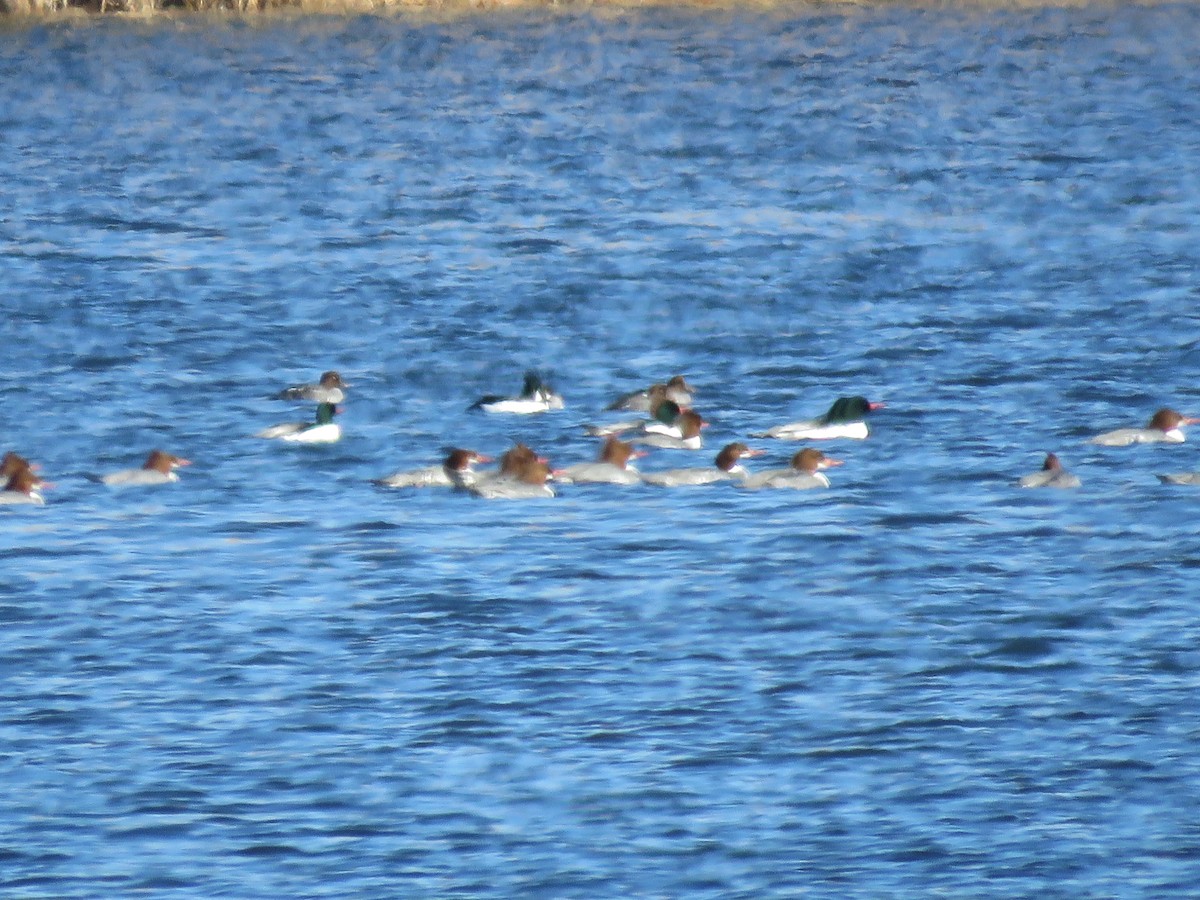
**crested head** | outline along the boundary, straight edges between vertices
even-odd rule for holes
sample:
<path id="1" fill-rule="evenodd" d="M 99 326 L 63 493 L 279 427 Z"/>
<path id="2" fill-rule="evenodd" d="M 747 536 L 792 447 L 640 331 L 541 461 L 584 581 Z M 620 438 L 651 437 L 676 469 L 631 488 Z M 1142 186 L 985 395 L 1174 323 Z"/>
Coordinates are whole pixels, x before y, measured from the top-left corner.
<path id="1" fill-rule="evenodd" d="M 715 466 L 724 471 L 728 471 L 738 464 L 742 457 L 754 455 L 752 450 L 745 444 L 741 442 L 734 442 L 727 445 L 720 450 L 715 459 Z"/>
<path id="2" fill-rule="evenodd" d="M 810 474 L 814 474 L 820 470 L 834 466 L 841 465 L 843 461 L 828 457 L 822 452 L 814 448 L 806 448 L 794 454 L 791 463 L 793 469 Z"/>
<path id="3" fill-rule="evenodd" d="M 36 489 L 42 486 L 43 482 L 30 468 L 26 467 L 14 473 L 7 481 L 4 490 L 17 492 L 29 495 L 34 493 Z"/>
<path id="4" fill-rule="evenodd" d="M 454 471 L 465 471 L 478 462 L 485 462 L 489 459 L 474 451 L 460 448 L 454 448 L 448 454 L 443 464 L 446 469 Z"/>
<path id="5" fill-rule="evenodd" d="M 27 459 L 12 451 L 8 451 L 0 461 L 0 478 L 7 479 L 21 470 L 32 469 L 32 465 Z"/>
<path id="6" fill-rule="evenodd" d="M 531 397 L 541 391 L 551 392 L 550 387 L 544 383 L 540 376 L 535 371 L 527 371 L 524 376 L 522 392 L 522 396 L 527 397 Z"/>
<path id="7" fill-rule="evenodd" d="M 687 382 L 684 375 L 674 375 L 666 384 L 666 389 L 691 393 L 695 391 Z"/>
<path id="8" fill-rule="evenodd" d="M 526 465 L 537 461 L 537 455 L 531 448 L 522 443 L 518 443 L 512 448 L 504 453 L 500 459 L 499 470 L 500 474 L 518 476 Z"/>
<path id="9" fill-rule="evenodd" d="M 1043 471 L 1057 471 L 1062 470 L 1063 467 L 1059 459 L 1053 452 L 1047 453 L 1042 467 Z"/>
<path id="10" fill-rule="evenodd" d="M 1148 428 L 1166 432 L 1185 424 L 1189 424 L 1189 420 L 1177 411 L 1169 408 L 1162 408 L 1157 411 L 1150 420 Z"/>
<path id="11" fill-rule="evenodd" d="M 624 469 L 635 452 L 633 445 L 620 439 L 614 435 L 609 435 L 600 449 L 599 461 L 613 465 Z"/>
<path id="12" fill-rule="evenodd" d="M 319 383 L 322 387 L 329 388 L 344 388 L 348 386 L 342 380 L 340 375 L 337 371 L 331 370 L 323 373 L 320 378 Z"/>
<path id="13" fill-rule="evenodd" d="M 685 439 L 699 437 L 702 428 L 708 425 L 696 411 L 692 410 L 688 410 L 679 415 L 676 422 L 680 430 L 681 436 Z"/>
<path id="14" fill-rule="evenodd" d="M 143 465 L 144 470 L 153 470 L 168 474 L 176 467 L 190 465 L 190 461 L 158 449 L 151 451 Z"/>

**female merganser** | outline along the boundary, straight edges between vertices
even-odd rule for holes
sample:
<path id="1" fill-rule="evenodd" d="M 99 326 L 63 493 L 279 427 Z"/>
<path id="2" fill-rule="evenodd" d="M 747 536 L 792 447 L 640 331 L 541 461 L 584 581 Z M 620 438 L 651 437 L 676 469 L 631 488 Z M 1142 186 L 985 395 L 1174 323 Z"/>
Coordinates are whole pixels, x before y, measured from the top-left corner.
<path id="1" fill-rule="evenodd" d="M 647 473 L 642 476 L 644 483 L 667 487 L 690 485 L 704 485 L 720 481 L 744 479 L 751 474 L 741 464 L 740 459 L 761 455 L 762 451 L 750 448 L 742 442 L 736 442 L 727 445 L 719 452 L 712 467 L 700 468 L 682 468 L 653 473 Z"/>
<path id="2" fill-rule="evenodd" d="M 15 472 L 8 480 L 3 490 L 0 490 L 0 504 L 23 504 L 46 505 L 40 489 L 50 485 L 38 477 L 31 468 L 26 467 Z"/>
<path id="3" fill-rule="evenodd" d="M 1042 469 L 1037 472 L 1026 475 L 1019 479 L 1018 485 L 1022 487 L 1046 487 L 1067 489 L 1080 487 L 1081 483 L 1078 477 L 1065 470 L 1055 453 L 1047 453 Z"/>
<path id="4" fill-rule="evenodd" d="M 1140 443 L 1184 443 L 1183 427 L 1192 424 L 1196 424 L 1200 419 L 1185 416 L 1169 408 L 1165 408 L 1157 411 L 1145 428 L 1125 428 L 1102 434 L 1090 439 L 1089 443 L 1105 446 L 1127 446 Z"/>
<path id="5" fill-rule="evenodd" d="M 115 486 L 144 486 L 164 484 L 179 481 L 179 476 L 173 469 L 191 464 L 189 460 L 155 449 L 149 454 L 142 468 L 122 470 L 101 476 L 99 480 L 106 485 Z"/>
<path id="6" fill-rule="evenodd" d="M 701 428 L 707 427 L 709 423 L 703 420 L 699 413 L 691 409 L 680 414 L 676 420 L 678 435 L 654 433 L 647 433 L 632 439 L 632 443 L 664 449 L 676 449 L 697 450 L 702 448 Z"/>
<path id="7" fill-rule="evenodd" d="M 874 403 L 860 396 L 838 398 L 825 415 L 817 419 L 796 422 L 774 427 L 765 432 L 750 436 L 760 438 L 774 438 L 784 440 L 851 439 L 865 439 L 870 432 L 864 418 L 869 412 L 885 407 L 884 403 Z"/>
<path id="8" fill-rule="evenodd" d="M 790 468 L 770 470 L 757 473 L 742 481 L 743 486 L 750 489 L 767 488 L 785 488 L 796 489 L 829 488 L 831 483 L 822 470 L 843 464 L 842 460 L 828 457 L 820 451 L 813 448 L 805 448 L 792 456 Z"/>
<path id="9" fill-rule="evenodd" d="M 474 468 L 475 464 L 491 462 L 491 458 L 467 449 L 455 448 L 450 451 L 443 464 L 416 470 L 398 472 L 374 482 L 379 485 L 394 488 L 417 487 L 448 487 L 465 488 L 475 483 L 479 475 Z"/>
<path id="10" fill-rule="evenodd" d="M 692 402 L 694 390 L 682 375 L 675 375 L 667 383 L 656 383 L 645 389 L 627 394 L 619 398 L 606 408 L 610 411 L 617 410 L 649 412 L 655 407 L 657 401 L 664 399 L 670 400 L 682 408 L 688 408 Z"/>
<path id="11" fill-rule="evenodd" d="M 521 394 L 517 397 L 504 397 L 496 395 L 488 395 L 477 400 L 469 409 L 480 409 L 487 413 L 531 414 L 563 409 L 565 404 L 562 397 L 555 393 L 535 372 L 526 372 Z"/>
<path id="12" fill-rule="evenodd" d="M 331 370 L 323 373 L 318 383 L 314 384 L 300 384 L 287 388 L 276 395 L 276 399 L 336 404 L 342 402 L 345 398 L 344 390 L 351 386 L 343 381 L 339 373 Z"/>
<path id="13" fill-rule="evenodd" d="M 579 464 L 552 472 L 555 480 L 564 483 L 602 483 L 627 485 L 640 483 L 641 477 L 635 468 L 630 464 L 630 460 L 646 455 L 635 449 L 632 444 L 620 440 L 614 436 L 609 436 L 601 448 L 598 461 Z"/>
<path id="14" fill-rule="evenodd" d="M 311 423 L 286 423 L 273 426 L 258 432 L 255 436 L 259 438 L 276 439 L 293 442 L 310 443 L 333 443 L 341 438 L 341 427 L 333 421 L 333 417 L 340 410 L 331 403 L 323 402 L 317 406 L 315 421 Z"/>
<path id="15" fill-rule="evenodd" d="M 486 499 L 529 499 L 554 497 L 555 493 L 546 483 L 552 476 L 548 463 L 522 443 L 502 456 L 499 470 L 493 477 L 481 478 L 468 488 L 473 493 Z"/>

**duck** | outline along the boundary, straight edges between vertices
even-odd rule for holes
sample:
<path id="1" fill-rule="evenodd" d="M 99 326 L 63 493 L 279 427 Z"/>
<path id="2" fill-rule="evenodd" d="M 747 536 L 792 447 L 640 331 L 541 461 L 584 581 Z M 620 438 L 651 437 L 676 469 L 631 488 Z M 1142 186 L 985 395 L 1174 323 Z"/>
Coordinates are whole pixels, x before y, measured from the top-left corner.
<path id="1" fill-rule="evenodd" d="M 493 460 L 489 457 L 472 450 L 454 447 L 448 454 L 442 464 L 415 470 L 398 472 L 375 481 L 379 485 L 392 488 L 423 487 L 446 487 L 465 488 L 474 484 L 479 475 L 473 467 L 477 464 L 485 464 Z"/>
<path id="2" fill-rule="evenodd" d="M 631 443 L 663 449 L 700 450 L 703 445 L 701 430 L 709 425 L 696 410 L 688 410 L 681 413 L 677 418 L 674 426 L 677 430 L 677 434 L 660 433 L 656 431 L 646 432 L 639 436 L 631 439 Z"/>
<path id="3" fill-rule="evenodd" d="M 10 476 L 0 494 L 0 504 L 9 505 L 26 504 L 43 506 L 45 502 L 40 489 L 51 486 L 35 474 L 32 468 L 27 466 L 18 470 Z"/>
<path id="4" fill-rule="evenodd" d="M 749 477 L 749 472 L 741 463 L 742 459 L 761 455 L 762 451 L 748 447 L 744 442 L 733 442 L 723 447 L 716 457 L 713 466 L 705 467 L 682 468 L 643 474 L 642 479 L 645 483 L 658 486 L 669 487 L 689 485 L 704 485 L 722 481 L 743 479 Z"/>
<path id="5" fill-rule="evenodd" d="M 795 422 L 770 428 L 766 432 L 750 435 L 756 438 L 771 438 L 785 440 L 852 439 L 862 440 L 868 437 L 869 431 L 865 418 L 869 413 L 885 407 L 884 403 L 870 401 L 863 396 L 839 397 L 824 415 L 816 419 Z"/>
<path id="6" fill-rule="evenodd" d="M 1161 483 L 1176 485 L 1195 485 L 1200 484 L 1200 471 L 1187 472 L 1160 474 L 1156 476 Z"/>
<path id="7" fill-rule="evenodd" d="M 633 445 L 614 436 L 610 435 L 605 441 L 600 450 L 597 461 L 579 464 L 553 471 L 554 480 L 563 483 L 600 483 L 628 485 L 641 483 L 641 476 L 630 461 L 645 455 L 643 451 L 636 450 Z"/>
<path id="8" fill-rule="evenodd" d="M 36 470 L 36 465 L 14 451 L 7 451 L 0 461 L 0 479 L 6 481 L 18 472 L 27 469 Z"/>
<path id="9" fill-rule="evenodd" d="M 171 483 L 180 480 L 174 469 L 191 464 L 189 460 L 155 448 L 149 454 L 142 467 L 123 470 L 100 476 L 99 481 L 110 486 L 147 486 Z"/>
<path id="10" fill-rule="evenodd" d="M 1183 427 L 1198 423 L 1200 419 L 1186 416 L 1170 408 L 1161 408 L 1154 414 L 1145 428 L 1123 428 L 1098 435 L 1090 439 L 1087 443 L 1104 446 L 1125 446 L 1144 443 L 1183 443 L 1185 439 Z"/>
<path id="11" fill-rule="evenodd" d="M 623 395 L 606 407 L 608 411 L 624 410 L 622 411 L 650 412 L 659 400 L 666 399 L 672 401 L 682 408 L 687 408 L 691 406 L 695 391 L 683 375 L 675 375 L 664 383 L 656 383 L 647 388 Z"/>
<path id="12" fill-rule="evenodd" d="M 539 456 L 524 444 L 519 444 L 502 456 L 498 471 L 490 477 L 478 479 L 468 490 L 485 499 L 527 499 L 554 498 L 555 492 L 547 483 L 553 476 L 547 460 Z"/>
<path id="13" fill-rule="evenodd" d="M 661 396 L 654 399 L 649 410 L 651 418 L 628 419 L 601 425 L 583 425 L 585 432 L 592 436 L 605 437 L 612 435 L 620 435 L 633 431 L 644 433 L 660 433 L 680 437 L 680 429 L 677 421 L 685 410 L 676 402 Z"/>
<path id="14" fill-rule="evenodd" d="M 1081 483 L 1079 478 L 1065 469 L 1056 454 L 1051 452 L 1046 455 L 1042 468 L 1038 471 L 1021 477 L 1018 482 L 1018 486 L 1027 488 L 1044 487 L 1067 489 L 1080 487 Z"/>
<path id="15" fill-rule="evenodd" d="M 495 395 L 487 395 L 476 401 L 469 409 L 479 409 L 490 414 L 512 414 L 525 415 L 563 409 L 565 405 L 563 398 L 558 394 L 534 372 L 527 372 L 524 377 L 522 392 L 518 397 L 506 397 Z"/>
<path id="16" fill-rule="evenodd" d="M 282 400 L 337 404 L 342 402 L 345 398 L 345 391 L 350 385 L 343 381 L 338 371 L 331 370 L 323 373 L 317 383 L 301 384 L 291 386 L 278 393 L 275 397 Z"/>
<path id="17" fill-rule="evenodd" d="M 789 468 L 762 471 L 742 480 L 741 485 L 749 489 L 774 488 L 806 489 L 821 488 L 828 488 L 832 485 L 823 470 L 844 464 L 842 460 L 829 457 L 816 448 L 804 448 L 793 455 Z"/>
<path id="18" fill-rule="evenodd" d="M 332 402 L 321 402 L 317 407 L 314 423 L 285 423 L 272 426 L 257 433 L 255 437 L 267 439 L 277 439 L 291 442 L 308 443 L 332 443 L 338 441 L 342 435 L 341 426 L 334 421 L 334 416 L 340 411 Z"/>

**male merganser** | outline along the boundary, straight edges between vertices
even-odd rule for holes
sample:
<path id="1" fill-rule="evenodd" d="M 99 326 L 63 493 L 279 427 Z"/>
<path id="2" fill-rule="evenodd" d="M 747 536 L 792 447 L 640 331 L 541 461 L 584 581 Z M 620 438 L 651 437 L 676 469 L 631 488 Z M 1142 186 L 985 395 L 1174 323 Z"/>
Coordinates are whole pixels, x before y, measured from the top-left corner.
<path id="1" fill-rule="evenodd" d="M 496 395 L 488 395 L 477 400 L 469 409 L 480 409 L 489 413 L 531 414 L 564 409 L 564 400 L 534 372 L 526 372 L 521 394 L 517 397 L 504 397 Z"/>
<path id="2" fill-rule="evenodd" d="M 27 467 L 15 472 L 8 480 L 3 490 L 0 490 L 0 505 L 23 504 L 46 505 L 40 489 L 50 485 L 36 475 L 31 468 Z"/>
<path id="3" fill-rule="evenodd" d="M 649 411 L 652 417 L 630 420 L 623 420 L 603 425 L 585 425 L 584 429 L 589 435 L 601 437 L 623 434 L 630 431 L 638 431 L 642 433 L 660 433 L 680 437 L 678 419 L 684 410 L 675 402 L 662 396 L 653 399 Z"/>
<path id="4" fill-rule="evenodd" d="M 485 499 L 530 499 L 555 497 L 555 493 L 546 482 L 553 476 L 546 460 L 539 457 L 525 445 L 520 444 L 502 456 L 498 473 L 491 477 L 479 479 L 467 489 Z"/>
<path id="5" fill-rule="evenodd" d="M 351 386 L 344 382 L 338 372 L 331 370 L 323 373 L 318 383 L 314 384 L 300 384 L 287 388 L 276 395 L 276 399 L 336 404 L 342 402 L 345 398 L 344 390 Z"/>
<path id="6" fill-rule="evenodd" d="M 831 458 L 815 448 L 806 448 L 793 455 L 790 468 L 763 471 L 750 476 L 741 482 L 744 487 L 752 489 L 770 488 L 810 489 L 830 487 L 830 481 L 822 470 L 843 464 L 843 460 Z"/>
<path id="7" fill-rule="evenodd" d="M 602 483 L 627 485 L 640 483 L 641 477 L 634 466 L 630 465 L 630 460 L 646 455 L 641 451 L 636 450 L 630 443 L 620 440 L 614 436 L 609 436 L 601 448 L 598 461 L 579 464 L 552 472 L 555 480 L 564 483 Z"/>
<path id="8" fill-rule="evenodd" d="M 465 488 L 475 483 L 479 474 L 474 469 L 475 464 L 491 462 L 491 458 L 467 449 L 456 448 L 451 450 L 442 464 L 415 470 L 398 472 L 374 482 L 379 485 L 393 488 L 416 487 L 448 487 Z"/>
<path id="9" fill-rule="evenodd" d="M 664 449 L 676 449 L 697 450 L 702 448 L 701 428 L 707 427 L 709 423 L 703 420 L 699 413 L 691 409 L 680 414 L 676 420 L 678 435 L 655 433 L 646 433 L 638 437 L 631 439 L 632 443 Z"/>
<path id="10" fill-rule="evenodd" d="M 649 484 L 667 487 L 690 485 L 704 485 L 720 481 L 744 479 L 750 474 L 741 463 L 741 459 L 760 455 L 762 451 L 749 448 L 745 443 L 735 442 L 725 446 L 716 457 L 714 466 L 703 468 L 683 468 L 643 474 L 643 481 Z"/>
<path id="11" fill-rule="evenodd" d="M 1089 443 L 1105 446 L 1127 446 L 1140 443 L 1184 443 L 1183 427 L 1192 424 L 1196 424 L 1200 419 L 1185 416 L 1169 408 L 1164 408 L 1157 411 L 1145 428 L 1125 428 L 1102 434 L 1090 439 Z"/>
<path id="12" fill-rule="evenodd" d="M 865 439 L 870 432 L 864 418 L 872 411 L 885 407 L 884 403 L 874 403 L 860 396 L 838 398 L 823 417 L 773 427 L 762 433 L 750 435 L 759 438 L 774 438 L 784 440 L 851 439 Z"/>
<path id="13" fill-rule="evenodd" d="M 656 383 L 645 389 L 627 394 L 619 398 L 607 407 L 608 411 L 617 410 L 647 412 L 651 411 L 659 400 L 665 399 L 670 400 L 682 408 L 688 408 L 692 402 L 694 390 L 682 375 L 675 375 L 667 383 Z"/>
<path id="14" fill-rule="evenodd" d="M 1042 469 L 1037 472 L 1026 475 L 1019 479 L 1018 485 L 1022 487 L 1047 487 L 1068 489 L 1080 487 L 1081 483 L 1079 478 L 1066 470 L 1062 465 L 1055 453 L 1047 453 Z"/>
<path id="15" fill-rule="evenodd" d="M 331 403 L 323 402 L 317 406 L 315 421 L 311 423 L 286 423 L 272 426 L 254 435 L 259 438 L 276 439 L 293 442 L 310 443 L 333 443 L 341 438 L 341 426 L 333 421 L 333 417 L 340 410 Z"/>
<path id="16" fill-rule="evenodd" d="M 173 469 L 191 464 L 189 460 L 155 449 L 149 455 L 141 468 L 123 470 L 104 475 L 99 478 L 102 483 L 112 486 L 144 486 L 164 484 L 179 481 L 179 476 Z"/>

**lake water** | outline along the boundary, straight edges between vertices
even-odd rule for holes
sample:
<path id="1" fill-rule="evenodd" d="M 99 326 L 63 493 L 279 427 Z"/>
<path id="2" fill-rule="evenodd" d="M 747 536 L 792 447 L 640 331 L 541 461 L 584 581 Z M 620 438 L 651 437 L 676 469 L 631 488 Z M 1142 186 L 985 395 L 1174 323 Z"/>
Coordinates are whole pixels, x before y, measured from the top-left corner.
<path id="1" fill-rule="evenodd" d="M 796 5 L 783 10 L 495 11 L 460 17 L 90 22 L 0 31 L 1 450 L 19 449 L 55 483 L 44 508 L 0 509 L 0 889 L 10 897 L 524 897 L 1167 896 L 1200 892 L 1199 494 L 1158 484 L 1155 473 L 1200 469 L 1199 444 L 1096 448 L 1088 435 L 1145 421 L 1161 405 L 1200 415 L 1200 6 L 1107 4 L 1073 9 L 991 10 Z M 563 486 L 553 501 L 504 504 L 446 491 L 384 492 L 371 478 L 438 461 L 451 444 L 495 454 L 522 439 L 562 466 L 595 454 L 583 430 L 618 393 L 685 372 L 710 423 L 702 453 L 654 451 L 643 469 L 707 463 L 724 442 L 822 411 L 840 394 L 885 401 L 868 440 L 830 443 L 832 489 L 816 493 Z M 254 430 L 312 412 L 268 397 L 331 367 L 352 381 L 338 445 L 301 447 L 252 439 Z M 466 408 L 480 394 L 515 392 L 530 367 L 548 374 L 567 409 L 538 417 L 490 417 Z M 136 464 L 156 445 L 193 459 L 177 486 L 114 493 L 85 476 Z M 1084 482 L 1076 492 L 1021 491 L 1012 485 L 1053 449 Z M 782 465 L 798 445 L 755 440 L 757 468 Z"/>

